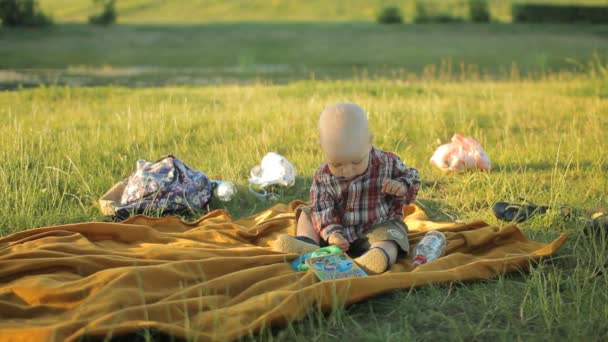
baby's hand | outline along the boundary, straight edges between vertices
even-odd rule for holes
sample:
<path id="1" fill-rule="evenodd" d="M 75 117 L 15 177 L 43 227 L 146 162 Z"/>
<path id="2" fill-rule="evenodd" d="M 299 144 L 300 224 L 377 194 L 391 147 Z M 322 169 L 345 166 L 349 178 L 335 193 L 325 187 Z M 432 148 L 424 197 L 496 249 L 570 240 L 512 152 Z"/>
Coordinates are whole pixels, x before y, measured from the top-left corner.
<path id="1" fill-rule="evenodd" d="M 407 191 L 407 187 L 402 182 L 395 180 L 390 179 L 392 180 L 384 180 L 382 184 L 382 187 L 381 192 L 397 196 L 403 196 L 405 195 Z"/>
<path id="2" fill-rule="evenodd" d="M 331 245 L 335 245 L 339 247 L 343 251 L 347 251 L 349 248 L 349 243 L 344 236 L 340 233 L 334 233 L 329 236 L 328 243 Z"/>

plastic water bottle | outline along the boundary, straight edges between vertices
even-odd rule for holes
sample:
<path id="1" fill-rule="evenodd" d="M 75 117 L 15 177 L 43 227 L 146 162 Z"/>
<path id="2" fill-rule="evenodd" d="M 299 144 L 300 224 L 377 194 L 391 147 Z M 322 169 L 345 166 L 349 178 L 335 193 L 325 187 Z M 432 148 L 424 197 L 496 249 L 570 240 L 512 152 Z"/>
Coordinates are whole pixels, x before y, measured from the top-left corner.
<path id="1" fill-rule="evenodd" d="M 414 250 L 414 259 L 412 264 L 414 268 L 422 264 L 429 262 L 438 258 L 443 252 L 447 244 L 445 236 L 441 231 L 433 230 L 426 233 L 424 237 L 421 240 L 416 246 Z"/>

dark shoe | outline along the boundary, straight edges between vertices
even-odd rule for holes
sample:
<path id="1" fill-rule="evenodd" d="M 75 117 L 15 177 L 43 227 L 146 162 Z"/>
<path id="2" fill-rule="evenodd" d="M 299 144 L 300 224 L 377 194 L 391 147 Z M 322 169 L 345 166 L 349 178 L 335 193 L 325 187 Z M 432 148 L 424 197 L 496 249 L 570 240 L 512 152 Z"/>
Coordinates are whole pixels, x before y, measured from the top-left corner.
<path id="1" fill-rule="evenodd" d="M 583 235 L 590 239 L 592 243 L 596 243 L 602 248 L 601 246 L 605 246 L 608 241 L 608 209 L 604 208 L 596 208 L 586 211 L 588 215 L 583 229 Z M 605 261 L 603 265 L 597 265 L 593 271 L 592 278 L 603 276 L 608 271 L 608 262 Z"/>
<path id="2" fill-rule="evenodd" d="M 523 199 L 524 203 L 519 204 L 515 203 L 503 202 L 499 202 L 495 203 L 492 209 L 496 217 L 501 220 L 509 222 L 522 222 L 537 214 L 545 214 L 549 208 L 548 206 L 540 206 L 528 201 L 524 200 Z"/>
<path id="3" fill-rule="evenodd" d="M 583 230 L 584 234 L 589 236 L 595 234 L 606 234 L 608 237 L 608 209 L 593 209 L 589 211 L 589 219 Z"/>

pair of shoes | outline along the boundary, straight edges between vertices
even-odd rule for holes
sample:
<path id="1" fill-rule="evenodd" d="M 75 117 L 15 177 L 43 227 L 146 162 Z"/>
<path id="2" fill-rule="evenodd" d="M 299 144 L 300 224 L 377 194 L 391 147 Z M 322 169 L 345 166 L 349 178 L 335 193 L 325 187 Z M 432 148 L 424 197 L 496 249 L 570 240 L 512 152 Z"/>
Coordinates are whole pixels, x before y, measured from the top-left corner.
<path id="1" fill-rule="evenodd" d="M 522 198 L 517 199 L 522 203 L 499 202 L 495 203 L 492 209 L 496 217 L 501 220 L 509 222 L 522 222 L 537 214 L 545 214 L 549 208 L 548 206 L 540 206 L 533 203 Z"/>

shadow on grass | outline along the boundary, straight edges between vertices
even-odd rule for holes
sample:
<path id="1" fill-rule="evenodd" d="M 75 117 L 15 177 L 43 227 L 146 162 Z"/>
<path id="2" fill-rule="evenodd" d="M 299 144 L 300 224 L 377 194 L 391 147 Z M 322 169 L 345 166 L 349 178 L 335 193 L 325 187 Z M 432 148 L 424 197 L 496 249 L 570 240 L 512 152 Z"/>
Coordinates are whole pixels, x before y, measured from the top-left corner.
<path id="1" fill-rule="evenodd" d="M 187 222 L 192 222 L 197 220 L 208 213 L 215 210 L 225 210 L 236 220 L 268 209 L 278 204 L 288 204 L 296 200 L 309 201 L 309 189 L 312 181 L 309 177 L 296 176 L 294 185 L 290 187 L 286 187 L 275 185 L 264 188 L 269 196 L 264 198 L 251 192 L 247 185 L 236 184 L 237 194 L 229 201 L 224 202 L 217 199 L 214 195 L 207 204 L 205 210 L 187 211 L 168 213 L 164 214 L 143 212 L 148 216 L 156 217 L 165 216 L 176 216 Z M 104 221 L 112 221 L 119 222 L 126 218 L 116 217 L 105 217 Z M 272 198 L 270 194 L 274 194 L 278 197 Z"/>
<path id="2" fill-rule="evenodd" d="M 264 188 L 269 195 L 273 193 L 278 197 L 265 199 L 251 192 L 247 185 L 236 184 L 237 194 L 229 201 L 223 202 L 213 196 L 207 205 L 207 210 L 201 210 L 193 212 L 184 212 L 164 215 L 174 215 L 179 217 L 188 222 L 195 221 L 209 212 L 220 209 L 225 210 L 236 220 L 268 209 L 278 204 L 288 204 L 297 200 L 305 202 L 309 202 L 309 190 L 312 183 L 312 177 L 296 176 L 294 185 L 290 187 L 285 187 L 276 185 L 270 186 Z M 454 208 L 448 207 L 446 203 L 430 200 L 420 199 L 415 202 L 424 209 L 429 218 L 434 221 L 453 221 L 457 212 Z M 421 186 L 426 187 L 436 184 L 423 181 Z M 109 217 L 105 219 L 112 222 L 112 218 Z M 117 217 L 114 221 L 121 221 Z"/>
<path id="3" fill-rule="evenodd" d="M 431 221 L 444 222 L 449 222 L 454 221 L 457 216 L 457 211 L 453 208 L 449 207 L 446 203 L 435 201 L 422 199 L 418 199 L 415 203 L 423 209 Z"/>

